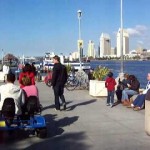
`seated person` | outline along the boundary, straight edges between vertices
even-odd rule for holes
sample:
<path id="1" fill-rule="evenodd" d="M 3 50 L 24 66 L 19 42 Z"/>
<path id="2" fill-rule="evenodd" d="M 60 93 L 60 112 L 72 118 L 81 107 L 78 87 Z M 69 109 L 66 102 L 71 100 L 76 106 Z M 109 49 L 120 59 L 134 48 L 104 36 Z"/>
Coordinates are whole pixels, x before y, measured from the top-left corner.
<path id="1" fill-rule="evenodd" d="M 32 73 L 32 68 L 30 64 L 26 63 L 28 64 L 25 64 L 25 68 L 24 66 L 23 70 L 19 75 L 19 83 L 21 88 L 25 87 L 24 86 L 22 82 L 22 78 L 25 76 L 29 77 L 31 81 L 31 84 L 34 85 L 35 85 L 35 77 L 33 71 Z"/>
<path id="2" fill-rule="evenodd" d="M 150 73 L 148 73 L 147 78 L 148 82 L 146 87 L 144 91 L 140 94 L 139 94 L 132 104 L 131 105 L 130 104 L 128 108 L 132 107 L 130 108 L 134 108 L 135 111 L 141 110 L 143 105 L 144 105 L 145 99 L 147 92 L 150 88 Z"/>
<path id="3" fill-rule="evenodd" d="M 140 84 L 136 77 L 133 75 L 131 75 L 129 76 L 130 84 L 127 84 L 128 87 L 123 90 L 122 93 L 122 102 L 124 106 L 128 106 L 130 103 L 129 98 L 129 94 L 130 96 L 133 95 L 131 96 L 138 94 L 139 92 Z"/>
<path id="4" fill-rule="evenodd" d="M 22 88 L 26 94 L 27 98 L 30 96 L 36 96 L 38 101 L 37 100 L 38 108 L 40 106 L 39 97 L 38 89 L 35 84 L 34 86 L 31 82 L 30 78 L 26 76 L 25 75 L 22 79 L 23 88 Z"/>
<path id="5" fill-rule="evenodd" d="M 20 87 L 16 85 L 14 85 L 15 79 L 15 75 L 13 73 L 9 73 L 8 75 L 7 73 L 7 83 L 5 85 L 1 85 L 0 88 L 0 98 L 1 96 L 0 103 L 0 111 L 2 110 L 3 104 L 5 99 L 8 98 L 13 98 L 15 103 L 15 114 L 20 115 L 22 114 L 21 107 L 21 105 L 22 107 L 25 101 L 25 99 L 22 89 L 20 89 Z"/>
<path id="6" fill-rule="evenodd" d="M 130 84 L 129 78 L 129 74 L 125 73 L 124 76 L 124 78 L 121 82 L 119 77 L 119 83 L 117 87 L 116 93 L 117 99 L 117 103 L 121 103 L 122 93 L 122 92 L 126 87 L 127 89 L 127 84 Z"/>

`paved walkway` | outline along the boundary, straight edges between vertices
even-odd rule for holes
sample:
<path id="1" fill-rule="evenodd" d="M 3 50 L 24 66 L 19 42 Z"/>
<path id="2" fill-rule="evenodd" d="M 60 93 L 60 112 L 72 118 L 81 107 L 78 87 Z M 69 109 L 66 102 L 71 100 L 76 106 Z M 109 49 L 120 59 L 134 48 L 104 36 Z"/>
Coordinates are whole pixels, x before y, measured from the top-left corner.
<path id="1" fill-rule="evenodd" d="M 16 150 L 20 149 L 31 150 L 85 150 L 150 150 L 150 137 L 145 134 L 144 127 L 144 110 L 137 112 L 119 105 L 115 107 L 111 108 L 105 105 L 105 98 L 97 98 L 89 96 L 88 91 L 81 90 L 77 90 L 70 92 L 65 90 L 65 94 L 67 102 L 67 111 L 63 111 L 59 112 L 54 111 L 53 99 L 53 93 L 52 89 L 48 87 L 43 83 L 38 83 L 40 94 L 41 103 L 44 107 L 44 111 L 42 113 L 46 119 L 48 130 L 48 138 L 44 139 L 40 139 L 36 137 L 31 137 L 27 138 L 21 133 L 17 133 L 17 135 L 10 140 L 6 140 L 5 143 L 0 145 L 0 150 Z"/>

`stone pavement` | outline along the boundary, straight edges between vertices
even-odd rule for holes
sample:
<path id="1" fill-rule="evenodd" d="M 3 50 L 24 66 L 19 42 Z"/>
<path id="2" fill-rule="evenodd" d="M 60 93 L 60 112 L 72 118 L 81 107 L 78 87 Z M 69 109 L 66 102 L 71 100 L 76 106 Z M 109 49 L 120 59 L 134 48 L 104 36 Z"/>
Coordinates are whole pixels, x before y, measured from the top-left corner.
<path id="1" fill-rule="evenodd" d="M 46 119 L 48 131 L 48 137 L 45 139 L 40 139 L 33 136 L 28 138 L 21 133 L 18 132 L 16 136 L 14 135 L 13 139 L 6 139 L 5 143 L 0 145 L 0 150 L 16 150 L 20 149 L 31 150 L 85 150 L 150 150 L 150 137 L 145 134 L 144 127 L 144 110 L 136 112 L 121 105 L 111 108 L 105 105 L 106 98 L 97 98 L 89 96 L 88 91 L 84 90 L 66 91 L 65 89 L 65 95 L 67 102 L 67 111 L 54 111 L 53 98 L 54 100 L 52 89 L 48 87 L 43 83 L 37 83 L 40 93 L 40 98 L 41 102 L 44 107 L 42 114 Z"/>

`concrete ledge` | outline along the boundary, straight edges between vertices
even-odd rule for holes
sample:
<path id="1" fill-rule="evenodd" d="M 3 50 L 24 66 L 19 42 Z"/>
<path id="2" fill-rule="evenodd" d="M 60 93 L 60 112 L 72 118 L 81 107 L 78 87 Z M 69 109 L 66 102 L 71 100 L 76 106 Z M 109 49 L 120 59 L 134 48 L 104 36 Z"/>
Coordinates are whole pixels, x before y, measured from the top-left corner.
<path id="1" fill-rule="evenodd" d="M 146 134 L 150 136 L 150 101 L 146 100 L 145 101 L 145 130 Z"/>

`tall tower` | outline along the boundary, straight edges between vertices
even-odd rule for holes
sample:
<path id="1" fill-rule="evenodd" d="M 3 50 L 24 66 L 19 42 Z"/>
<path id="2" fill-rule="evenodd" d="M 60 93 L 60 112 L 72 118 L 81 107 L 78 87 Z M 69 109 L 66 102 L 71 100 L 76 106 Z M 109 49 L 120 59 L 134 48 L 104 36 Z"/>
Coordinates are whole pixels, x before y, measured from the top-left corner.
<path id="1" fill-rule="evenodd" d="M 128 30 L 123 29 L 123 55 L 124 55 L 129 53 L 129 35 L 127 31 Z M 119 28 L 117 35 L 117 57 L 121 57 L 121 46 L 120 48 L 121 38 L 120 30 Z"/>
<path id="2" fill-rule="evenodd" d="M 103 33 L 102 33 L 100 37 L 100 57 L 102 57 L 106 55 L 110 55 L 111 53 L 111 42 L 109 34 Z"/>
<path id="3" fill-rule="evenodd" d="M 92 57 L 95 58 L 95 47 L 94 42 L 90 40 L 88 44 L 88 57 Z"/>

